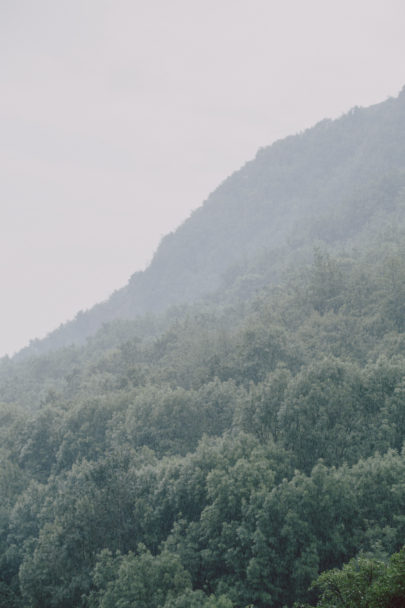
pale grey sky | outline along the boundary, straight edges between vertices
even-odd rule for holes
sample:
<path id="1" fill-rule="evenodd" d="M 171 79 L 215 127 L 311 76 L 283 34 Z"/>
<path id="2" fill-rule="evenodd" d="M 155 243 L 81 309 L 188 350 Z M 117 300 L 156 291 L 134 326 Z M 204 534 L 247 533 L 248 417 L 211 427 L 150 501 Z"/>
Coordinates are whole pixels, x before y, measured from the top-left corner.
<path id="1" fill-rule="evenodd" d="M 23 347 L 31 338 L 40 337 L 125 284 L 132 273 L 146 266 L 163 235 L 177 227 L 223 179 L 255 155 L 258 148 L 308 127 L 325 117 L 337 117 L 355 105 L 369 105 L 396 95 L 405 83 L 405 1 L 395 0 L 0 0 L 0 284 L 0 355 Z"/>

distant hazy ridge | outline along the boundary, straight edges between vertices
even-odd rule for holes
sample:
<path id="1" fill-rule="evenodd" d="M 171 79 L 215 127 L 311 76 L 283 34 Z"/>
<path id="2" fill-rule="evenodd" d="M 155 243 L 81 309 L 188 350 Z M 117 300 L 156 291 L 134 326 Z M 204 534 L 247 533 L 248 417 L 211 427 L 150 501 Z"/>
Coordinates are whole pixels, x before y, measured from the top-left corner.
<path id="1" fill-rule="evenodd" d="M 402 210 L 397 208 L 398 197 L 405 186 L 405 88 L 398 97 L 368 108 L 355 108 L 337 120 L 324 120 L 303 133 L 289 137 L 259 151 L 255 158 L 225 180 L 191 216 L 174 232 L 164 237 L 149 267 L 143 272 L 134 273 L 126 286 L 118 290 L 106 301 L 85 312 L 80 312 L 74 320 L 61 326 L 42 341 L 34 341 L 28 349 L 28 353 L 42 352 L 85 340 L 106 322 L 116 319 L 130 319 L 144 313 L 162 311 L 171 305 L 193 301 L 217 289 L 237 271 L 238 264 L 245 265 L 260 255 L 266 255 L 267 279 L 277 280 L 287 259 L 304 259 L 315 246 L 325 244 L 336 249 L 361 245 L 368 235 L 386 224 L 389 229 L 403 221 Z"/>

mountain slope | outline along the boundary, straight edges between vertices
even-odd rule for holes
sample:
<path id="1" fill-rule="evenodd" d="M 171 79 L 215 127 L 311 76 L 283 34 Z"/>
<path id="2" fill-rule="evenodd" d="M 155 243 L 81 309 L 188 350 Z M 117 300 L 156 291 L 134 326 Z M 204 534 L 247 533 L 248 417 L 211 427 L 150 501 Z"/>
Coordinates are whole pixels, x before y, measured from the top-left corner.
<path id="1" fill-rule="evenodd" d="M 137 272 L 131 278 L 127 286 L 115 292 L 108 300 L 77 316 L 75 320 L 62 326 L 44 340 L 32 343 L 29 353 L 42 352 L 72 343 L 82 342 L 104 323 L 119 318 L 131 318 L 144 313 L 162 311 L 174 304 L 194 301 L 218 288 L 227 269 L 240 261 L 248 260 L 266 250 L 272 267 L 271 278 L 276 281 L 283 268 L 282 260 L 285 255 L 303 258 L 315 243 L 324 243 L 335 248 L 360 245 L 368 235 L 383 225 L 398 226 L 405 221 L 401 195 L 405 186 L 405 87 L 398 97 L 365 109 L 356 108 L 337 120 L 325 120 L 303 133 L 289 137 L 259 151 L 256 157 L 223 182 L 177 231 L 166 236 L 162 241 L 149 267 L 143 272 Z"/>
<path id="2" fill-rule="evenodd" d="M 37 356 L 0 359 L 0 605 L 9 608 L 109 608 L 126 604 L 162 608 L 292 608 L 298 602 L 317 602 L 311 582 L 322 572 L 325 593 L 336 590 L 336 580 L 368 585 L 370 568 L 376 568 L 378 588 L 368 586 L 380 607 L 382 598 L 404 603 L 405 568 L 403 558 L 405 481 L 405 194 L 403 164 L 403 110 L 397 99 L 323 125 L 260 153 L 249 166 L 258 174 L 248 182 L 257 193 L 236 186 L 246 168 L 227 181 L 177 233 L 164 241 L 150 268 L 104 304 L 99 305 L 49 338 L 48 346 L 94 329 L 111 314 L 134 313 L 149 303 L 157 309 L 156 290 L 162 289 L 162 307 L 179 297 L 198 298 L 199 277 L 221 286 L 212 296 L 159 314 L 107 323 L 84 343 Z M 277 196 L 270 200 L 262 191 L 263 177 L 282 173 L 281 151 L 285 151 L 286 176 Z M 239 222 L 236 217 L 249 207 L 254 211 Z M 336 153 L 338 146 L 345 146 L 347 161 Z M 342 572 L 332 570 L 355 558 Z M 390 573 L 383 565 L 393 553 Z M 196 273 L 186 282 L 185 268 Z M 289 259 L 293 263 L 292 272 L 284 272 Z M 195 256 L 185 263 L 196 242 Z M 172 289 L 178 272 L 178 292 Z"/>

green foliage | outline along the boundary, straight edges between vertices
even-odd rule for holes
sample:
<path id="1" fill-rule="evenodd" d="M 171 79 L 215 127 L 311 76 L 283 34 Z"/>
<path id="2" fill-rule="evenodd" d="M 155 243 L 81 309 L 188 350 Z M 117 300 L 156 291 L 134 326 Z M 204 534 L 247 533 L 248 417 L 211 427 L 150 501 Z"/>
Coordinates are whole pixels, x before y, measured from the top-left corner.
<path id="1" fill-rule="evenodd" d="M 260 383 L 250 385 L 248 394 L 245 399 L 241 400 L 238 407 L 235 412 L 235 421 L 236 425 L 245 431 L 256 435 L 260 440 L 265 442 L 272 438 L 276 442 L 279 438 L 280 432 L 279 411 L 282 403 L 283 403 L 286 390 L 292 379 L 291 373 L 283 366 L 279 366 L 275 371 L 271 373 Z"/>
<path id="2" fill-rule="evenodd" d="M 138 592 L 118 568 L 107 586 L 94 589 L 99 553 L 108 548 L 115 564 L 136 555 L 138 544 L 143 542 L 152 561 L 167 551 L 187 573 L 189 585 L 169 598 L 163 590 L 157 601 L 172 605 L 218 603 L 280 608 L 299 599 L 311 599 L 306 589 L 320 571 L 338 566 L 361 550 L 386 556 L 399 548 L 405 529 L 402 507 L 404 499 L 404 458 L 398 454 L 405 437 L 403 387 L 405 379 L 405 340 L 385 313 L 386 290 L 377 290 L 385 271 L 384 263 L 373 273 L 362 273 L 362 262 L 347 261 L 339 303 L 317 311 L 311 271 L 277 292 L 264 293 L 253 301 L 231 331 L 221 332 L 223 314 L 176 320 L 163 339 L 127 342 L 106 353 L 89 346 L 75 354 L 84 361 L 80 372 L 69 372 L 66 387 L 29 415 L 6 404 L 3 409 L 4 488 L 0 566 L 6 594 L 33 607 L 68 608 L 94 602 L 114 604 L 119 595 Z M 327 258 L 327 271 L 342 265 Z M 360 274 L 364 279 L 359 291 L 353 285 Z M 21 373 L 27 369 L 27 361 L 16 364 Z M 217 326 L 219 335 L 211 343 L 209 339 Z M 370 331 L 373 335 L 373 347 L 370 351 Z"/>
<path id="3" fill-rule="evenodd" d="M 211 594 L 208 598 L 202 591 L 189 591 L 174 599 L 169 600 L 165 603 L 163 608 L 234 608 L 234 605 L 229 598 L 224 595 L 217 597 Z"/>
<path id="4" fill-rule="evenodd" d="M 181 595 L 190 588 L 190 578 L 187 572 L 182 566 L 177 556 L 164 551 L 159 555 L 155 557 L 141 545 L 137 555 L 130 553 L 125 556 L 120 555 L 114 556 L 107 550 L 101 553 L 94 569 L 93 579 L 96 590 L 92 592 L 89 602 L 89 608 L 115 608 L 119 606 L 136 606 L 136 608 L 162 608 L 168 601 Z"/>
<path id="5" fill-rule="evenodd" d="M 313 308 L 322 315 L 330 310 L 336 313 L 343 304 L 344 300 L 344 290 L 345 288 L 343 272 L 336 260 L 332 259 L 327 253 L 322 253 L 319 249 L 315 251 L 313 267 L 311 268 L 310 281 L 308 287 L 308 298 Z"/>
<path id="6" fill-rule="evenodd" d="M 21 608 L 22 606 L 20 599 L 10 586 L 3 582 L 0 582 L 0 608 Z"/>
<path id="7" fill-rule="evenodd" d="M 257 159 L 225 183 L 177 234 L 165 238 L 148 272 L 137 274 L 121 292 L 17 356 L 0 360 L 0 604 L 12 608 L 97 608 L 141 606 L 172 608 L 291 607 L 295 601 L 315 602 L 315 590 L 307 589 L 320 572 L 321 606 L 337 605 L 336 588 L 347 602 L 368 601 L 367 608 L 402 605 L 403 552 L 395 554 L 388 566 L 384 560 L 401 548 L 405 533 L 405 327 L 404 323 L 405 251 L 404 95 L 398 100 L 317 125 L 314 129 L 259 152 Z M 136 313 L 196 297 L 214 288 L 220 288 L 204 301 L 171 309 L 164 314 L 129 320 Z M 84 344 L 84 337 L 118 314 L 128 319 L 105 324 Z M 45 353 L 68 340 L 75 345 Z"/>
<path id="8" fill-rule="evenodd" d="M 405 547 L 400 552 L 393 555 L 388 564 L 373 559 L 369 559 L 361 556 L 352 560 L 340 570 L 336 569 L 325 572 L 319 576 L 314 586 L 319 589 L 321 597 L 317 604 L 317 608 L 400 608 L 405 605 Z"/>

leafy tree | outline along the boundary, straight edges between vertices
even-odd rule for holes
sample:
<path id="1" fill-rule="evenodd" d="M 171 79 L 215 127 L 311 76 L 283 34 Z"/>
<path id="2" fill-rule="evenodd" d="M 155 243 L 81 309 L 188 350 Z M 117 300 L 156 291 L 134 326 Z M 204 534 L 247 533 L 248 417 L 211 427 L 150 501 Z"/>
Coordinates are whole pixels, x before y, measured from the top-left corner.
<path id="1" fill-rule="evenodd" d="M 156 556 L 152 556 L 144 547 L 140 545 L 137 556 L 131 553 L 124 556 L 119 554 L 114 557 L 107 549 L 101 553 L 94 570 L 93 579 L 96 590 L 92 592 L 89 603 L 91 608 L 115 608 L 119 606 L 135 606 L 139 608 L 162 608 L 166 602 L 181 595 L 187 590 L 191 589 L 190 577 L 181 564 L 178 556 L 165 551 Z"/>
<path id="2" fill-rule="evenodd" d="M 256 385 L 252 383 L 249 387 L 249 392 L 238 401 L 235 413 L 235 424 L 246 432 L 256 435 L 263 443 L 271 439 L 275 441 L 279 440 L 280 429 L 279 411 L 284 401 L 284 398 L 287 387 L 292 378 L 291 372 L 284 366 L 279 366 L 275 371 L 271 373 L 261 382 Z"/>
<path id="3" fill-rule="evenodd" d="M 405 605 L 405 548 L 398 553 L 393 555 L 388 564 L 373 559 L 369 559 L 361 556 L 352 560 L 343 566 L 342 570 L 335 569 L 321 574 L 314 585 L 319 591 L 321 596 L 316 606 L 320 608 L 400 608 Z"/>
<path id="4" fill-rule="evenodd" d="M 298 458 L 299 467 L 308 472 L 320 457 L 328 464 L 338 464 L 344 461 L 354 462 L 363 450 L 364 419 L 361 414 L 361 404 L 358 387 L 362 381 L 357 366 L 345 363 L 333 358 L 329 358 L 306 367 L 289 385 L 279 415 L 280 433 L 285 445 L 288 449 L 292 448 Z"/>

